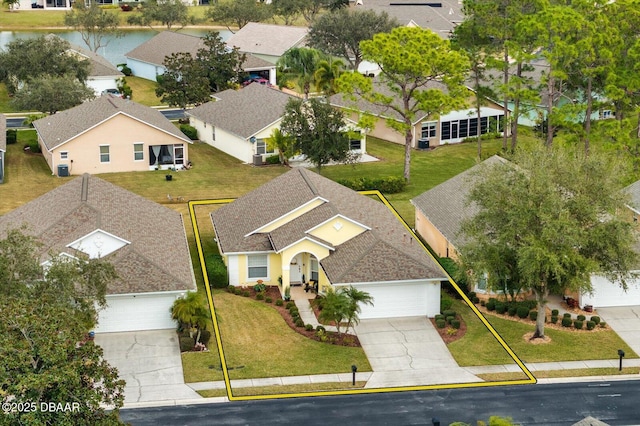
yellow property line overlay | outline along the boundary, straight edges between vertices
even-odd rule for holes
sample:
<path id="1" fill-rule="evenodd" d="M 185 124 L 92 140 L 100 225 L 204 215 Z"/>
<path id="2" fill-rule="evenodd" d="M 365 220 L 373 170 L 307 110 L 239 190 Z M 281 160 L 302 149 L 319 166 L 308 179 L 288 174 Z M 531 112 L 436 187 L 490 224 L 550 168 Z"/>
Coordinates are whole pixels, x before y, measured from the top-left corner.
<path id="1" fill-rule="evenodd" d="M 484 382 L 411 386 L 364 389 L 357 389 L 279 394 L 243 396 L 234 396 L 232 390 L 221 338 L 219 326 L 215 312 L 215 307 L 209 283 L 205 260 L 195 212 L 195 206 L 228 204 L 236 199 L 221 199 L 189 201 L 188 206 L 200 263 L 203 273 L 204 282 L 211 313 L 214 330 L 228 399 L 234 401 L 274 399 L 307 397 L 318 396 L 345 395 L 426 390 L 486 387 L 528 384 L 534 384 L 538 381 L 529 370 L 481 313 L 444 269 L 386 198 L 377 190 L 359 191 L 361 195 L 375 195 L 391 211 L 413 237 L 436 263 L 465 302 L 473 311 L 527 377 L 526 379 L 507 381 Z"/>

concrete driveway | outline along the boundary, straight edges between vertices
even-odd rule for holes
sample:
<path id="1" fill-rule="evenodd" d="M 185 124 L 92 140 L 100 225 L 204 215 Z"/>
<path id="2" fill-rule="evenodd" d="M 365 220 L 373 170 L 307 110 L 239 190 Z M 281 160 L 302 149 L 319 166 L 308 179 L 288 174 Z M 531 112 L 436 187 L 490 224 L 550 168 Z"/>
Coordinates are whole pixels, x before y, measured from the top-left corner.
<path id="1" fill-rule="evenodd" d="M 362 320 L 356 327 L 356 333 L 373 369 L 373 374 L 365 387 L 372 388 L 477 382 L 482 381 L 474 375 L 459 367 L 451 355 L 438 333 L 426 317 L 408 317 L 399 318 Z"/>
<path id="2" fill-rule="evenodd" d="M 184 383 L 183 372 L 180 353 L 175 330 L 156 330 L 135 332 L 97 334 L 94 341 L 104 349 L 104 357 L 110 364 L 118 369 L 120 378 L 126 380 L 125 395 L 125 405 L 140 402 L 198 399 L 202 398 Z"/>
<path id="3" fill-rule="evenodd" d="M 598 315 L 640 356 L 640 306 L 628 306 L 624 307 L 597 308 Z M 618 348 L 611 348 L 614 359 Z"/>

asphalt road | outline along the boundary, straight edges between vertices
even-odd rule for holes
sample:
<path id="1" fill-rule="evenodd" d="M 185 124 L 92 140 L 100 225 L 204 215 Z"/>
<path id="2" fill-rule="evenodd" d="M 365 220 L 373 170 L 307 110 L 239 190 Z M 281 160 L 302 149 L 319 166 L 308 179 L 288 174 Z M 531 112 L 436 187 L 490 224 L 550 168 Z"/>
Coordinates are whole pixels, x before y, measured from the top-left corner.
<path id="1" fill-rule="evenodd" d="M 437 418 L 442 426 L 458 421 L 466 422 L 475 425 L 477 420 L 487 421 L 491 415 L 510 417 L 518 424 L 554 426 L 559 425 L 570 425 L 590 415 L 611 425 L 640 425 L 640 381 L 613 381 L 608 383 L 602 382 L 488 387 L 484 388 L 392 393 L 235 402 L 228 403 L 129 409 L 121 411 L 121 419 L 135 426 L 140 425 L 316 425 L 350 426 L 361 425 L 433 425 L 432 419 Z"/>
<path id="2" fill-rule="evenodd" d="M 176 120 L 184 117 L 184 111 L 181 109 L 167 109 L 160 111 L 164 116 L 170 120 Z M 7 124 L 7 128 L 19 128 L 24 127 L 22 123 L 26 117 L 13 117 L 6 119 Z"/>

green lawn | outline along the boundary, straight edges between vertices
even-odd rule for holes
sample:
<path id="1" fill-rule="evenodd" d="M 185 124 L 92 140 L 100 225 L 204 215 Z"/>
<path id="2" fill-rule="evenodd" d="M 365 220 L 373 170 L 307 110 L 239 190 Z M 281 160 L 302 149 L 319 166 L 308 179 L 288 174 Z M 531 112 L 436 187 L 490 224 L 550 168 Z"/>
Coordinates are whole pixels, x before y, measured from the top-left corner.
<path id="1" fill-rule="evenodd" d="M 159 97 L 156 96 L 155 91 L 157 84 L 156 82 L 133 76 L 125 77 L 127 84 L 132 88 L 132 100 L 143 105 L 150 106 L 158 106 L 163 104 Z"/>
<path id="2" fill-rule="evenodd" d="M 0 82 L 0 112 L 6 113 L 15 112 L 17 111 L 13 106 L 7 90 L 5 82 Z"/>
<path id="3" fill-rule="evenodd" d="M 281 394 L 293 394 L 324 391 L 333 391 L 357 389 L 362 389 L 367 383 L 363 381 L 356 381 L 355 386 L 350 383 L 321 383 L 311 384 L 289 385 L 281 385 L 254 387 L 249 387 L 235 388 L 232 392 L 234 396 L 274 395 Z M 201 396 L 206 398 L 213 397 L 227 396 L 225 389 L 213 389 L 209 390 L 197 391 Z"/>
<path id="4" fill-rule="evenodd" d="M 622 372 L 617 368 L 601 368 L 579 369 L 558 370 L 538 371 L 533 373 L 537 379 L 552 378 L 574 377 L 597 376 L 610 376 L 621 375 L 638 374 L 640 371 L 640 367 L 623 367 Z M 512 381 L 526 378 L 523 373 L 491 373 L 489 374 L 479 374 L 478 377 L 486 381 Z"/>

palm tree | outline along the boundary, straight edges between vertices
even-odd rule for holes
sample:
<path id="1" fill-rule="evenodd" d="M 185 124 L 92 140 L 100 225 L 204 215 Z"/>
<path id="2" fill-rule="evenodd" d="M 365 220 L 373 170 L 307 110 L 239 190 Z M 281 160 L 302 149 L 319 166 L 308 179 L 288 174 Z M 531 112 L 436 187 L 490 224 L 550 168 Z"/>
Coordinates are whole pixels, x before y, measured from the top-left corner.
<path id="1" fill-rule="evenodd" d="M 360 320 L 359 315 L 361 312 L 361 304 L 367 304 L 373 307 L 373 297 L 368 293 L 357 289 L 350 285 L 349 287 L 341 289 L 340 293 L 348 299 L 348 308 L 346 316 L 347 322 L 347 331 L 354 325 L 358 324 Z"/>
<path id="2" fill-rule="evenodd" d="M 181 325 L 186 325 L 191 329 L 195 328 L 198 330 L 195 342 L 199 342 L 202 330 L 206 329 L 208 324 L 211 319 L 211 316 L 200 293 L 196 292 L 187 292 L 184 297 L 175 300 L 171 308 L 171 313 L 172 319 L 176 320 Z"/>
<path id="3" fill-rule="evenodd" d="M 328 60 L 322 60 L 318 62 L 317 67 L 314 73 L 314 77 L 316 88 L 324 93 L 327 98 L 338 92 L 335 83 L 337 79 L 344 71 L 345 65 L 343 61 L 339 59 L 334 60 L 330 59 Z"/>
<path id="4" fill-rule="evenodd" d="M 314 79 L 314 73 L 317 67 L 318 62 L 320 59 L 321 53 L 317 50 L 309 48 L 291 48 L 284 53 L 282 57 L 278 60 L 277 65 L 280 72 L 288 74 L 297 78 L 300 86 L 304 93 L 306 99 L 308 99 L 309 92 Z"/>
<path id="5" fill-rule="evenodd" d="M 350 303 L 349 299 L 341 292 L 336 292 L 330 289 L 324 296 L 322 300 L 322 309 L 319 316 L 319 321 L 331 321 L 335 322 L 337 331 L 340 336 L 341 333 L 340 326 L 342 321 L 347 317 Z"/>
<path id="6" fill-rule="evenodd" d="M 288 159 L 292 157 L 296 154 L 295 143 L 295 139 L 290 136 L 286 135 L 279 130 L 281 129 L 275 128 L 272 132 L 270 137 L 267 140 L 268 147 L 271 149 L 277 149 L 280 161 L 280 163 L 286 166 L 288 165 Z"/>

